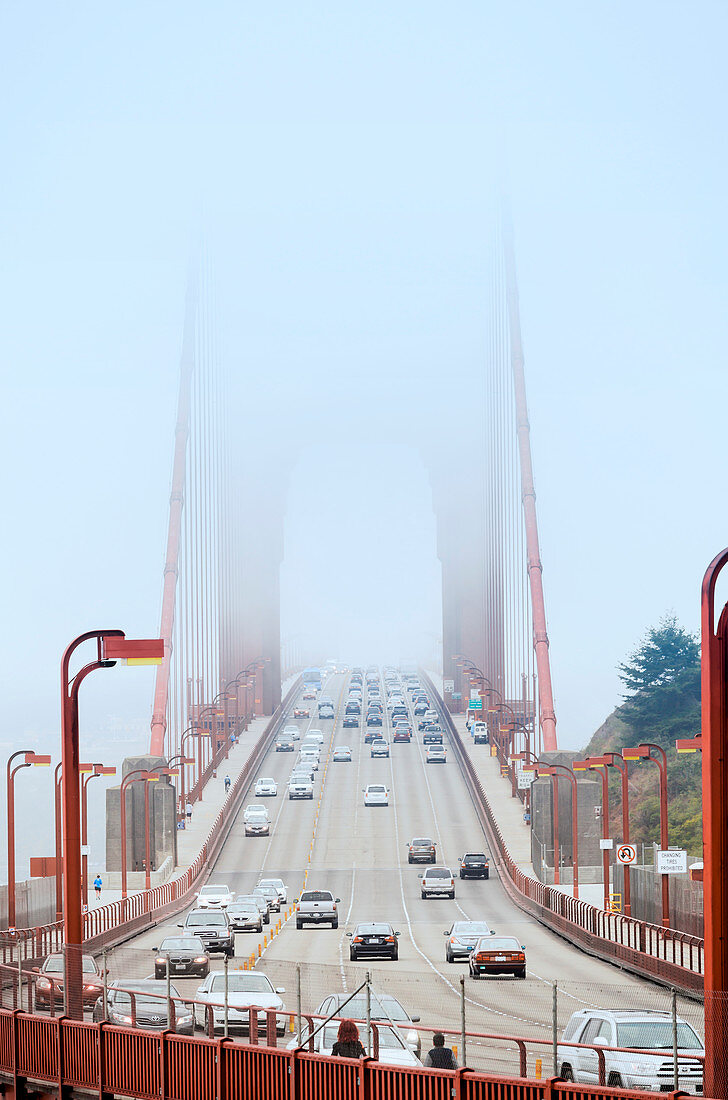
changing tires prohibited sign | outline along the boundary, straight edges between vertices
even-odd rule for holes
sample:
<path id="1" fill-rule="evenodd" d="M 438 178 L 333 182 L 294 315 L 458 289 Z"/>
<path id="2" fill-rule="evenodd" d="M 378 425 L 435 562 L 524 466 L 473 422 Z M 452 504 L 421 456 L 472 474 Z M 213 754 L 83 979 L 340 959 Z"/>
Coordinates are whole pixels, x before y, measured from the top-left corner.
<path id="1" fill-rule="evenodd" d="M 620 844 L 617 849 L 617 859 L 621 864 L 630 865 L 636 862 L 637 856 L 637 850 L 635 846 L 630 844 Z"/>

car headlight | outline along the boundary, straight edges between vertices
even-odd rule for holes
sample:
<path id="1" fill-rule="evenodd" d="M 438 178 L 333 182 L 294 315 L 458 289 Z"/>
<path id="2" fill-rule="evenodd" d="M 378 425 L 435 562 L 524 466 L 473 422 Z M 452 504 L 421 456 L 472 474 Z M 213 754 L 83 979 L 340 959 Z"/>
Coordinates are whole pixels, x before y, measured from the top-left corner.
<path id="1" fill-rule="evenodd" d="M 418 1033 L 415 1029 L 411 1029 L 407 1032 L 406 1037 L 407 1041 L 411 1043 L 416 1043 L 418 1040 Z"/>
<path id="2" fill-rule="evenodd" d="M 177 1016 L 177 1022 L 180 1024 L 187 1024 L 192 1022 L 193 1017 L 191 1013 L 186 1014 L 181 1016 Z"/>

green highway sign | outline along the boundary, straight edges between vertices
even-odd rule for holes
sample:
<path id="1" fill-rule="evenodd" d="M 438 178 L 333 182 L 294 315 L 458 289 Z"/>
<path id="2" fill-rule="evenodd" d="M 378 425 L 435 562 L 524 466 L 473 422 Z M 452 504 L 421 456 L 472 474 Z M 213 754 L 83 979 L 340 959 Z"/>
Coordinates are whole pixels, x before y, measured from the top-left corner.
<path id="1" fill-rule="evenodd" d="M 470 698 L 469 705 L 470 709 L 482 709 L 482 701 L 480 698 L 474 699 Z"/>

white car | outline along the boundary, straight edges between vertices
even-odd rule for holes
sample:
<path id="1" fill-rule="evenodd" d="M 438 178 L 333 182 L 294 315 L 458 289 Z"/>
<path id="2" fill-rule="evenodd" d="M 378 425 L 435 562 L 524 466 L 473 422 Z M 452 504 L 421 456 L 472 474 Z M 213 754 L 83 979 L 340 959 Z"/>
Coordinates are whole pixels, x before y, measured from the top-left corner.
<path id="1" fill-rule="evenodd" d="M 315 741 L 322 745 L 324 740 L 324 736 L 322 731 L 318 729 L 309 729 L 306 733 L 306 739 L 316 740 Z"/>
<path id="2" fill-rule="evenodd" d="M 309 776 L 301 774 L 292 776 L 289 782 L 288 789 L 288 800 L 303 799 L 313 800 L 314 794 L 314 790 L 313 783 Z"/>
<path id="3" fill-rule="evenodd" d="M 230 971 L 228 975 L 228 1030 L 248 1031 L 250 1015 L 248 1009 L 252 1006 L 258 1007 L 258 1031 L 265 1033 L 267 1021 L 266 1009 L 275 1009 L 279 1014 L 276 1019 L 276 1028 L 279 1035 L 283 1035 L 288 1021 L 280 994 L 285 992 L 283 986 L 275 989 L 266 975 L 256 971 Z M 204 1029 L 207 1025 L 207 1004 L 213 1005 L 214 1029 L 216 1033 L 224 1029 L 225 975 L 218 970 L 209 974 L 196 993 L 195 1013 L 197 1025 Z"/>
<path id="4" fill-rule="evenodd" d="M 390 1065 L 422 1067 L 420 1061 L 396 1028 L 374 1021 L 378 1034 L 378 1062 Z M 337 1040 L 340 1020 L 332 1020 L 313 1036 L 313 1048 L 317 1054 L 331 1056 L 334 1044 Z M 363 1022 L 358 1026 L 360 1042 L 367 1048 L 366 1026 Z M 302 1027 L 301 1044 L 308 1050 L 308 1024 Z M 288 1045 L 288 1049 L 295 1049 L 299 1046 L 297 1035 Z M 372 1056 L 374 1052 L 374 1029 L 372 1029 Z M 319 1025 L 320 1021 L 316 1020 L 314 1024 Z"/>
<path id="5" fill-rule="evenodd" d="M 313 771 L 319 770 L 319 753 L 312 749 L 303 749 L 299 754 L 299 760 L 300 762 L 310 766 Z"/>
<path id="6" fill-rule="evenodd" d="M 286 725 L 282 732 L 290 737 L 294 740 L 300 740 L 300 732 L 298 727 L 294 725 Z"/>
<path id="7" fill-rule="evenodd" d="M 421 896 L 424 900 L 429 896 L 445 896 L 454 899 L 455 895 L 455 880 L 452 872 L 448 867 L 430 867 L 418 876 L 421 881 Z"/>
<path id="8" fill-rule="evenodd" d="M 382 738 L 376 738 L 371 743 L 370 757 L 380 757 L 389 758 L 390 754 L 388 741 Z"/>
<path id="9" fill-rule="evenodd" d="M 282 904 L 287 904 L 288 896 L 287 886 L 281 878 L 264 878 L 259 881 L 258 886 L 263 887 L 270 886 L 277 890 L 279 898 Z"/>
<path id="10" fill-rule="evenodd" d="M 673 1046 L 673 1022 L 670 1014 L 653 1011 L 622 1011 L 587 1009 L 573 1014 L 562 1035 L 561 1043 L 570 1042 L 584 1045 L 570 1047 L 559 1044 L 557 1051 L 559 1074 L 564 1080 L 599 1085 L 599 1066 L 597 1052 L 588 1046 L 633 1048 L 629 1050 L 604 1050 L 606 1082 L 608 1086 L 633 1091 L 671 1092 L 674 1083 Z M 691 1024 L 677 1017 L 677 1038 L 679 1061 L 678 1089 L 686 1093 L 702 1095 L 704 1046 Z M 646 1053 L 634 1053 L 635 1048 Z"/>
<path id="11" fill-rule="evenodd" d="M 254 792 L 256 797 L 276 797 L 278 792 L 277 784 L 274 778 L 264 778 L 262 777 L 257 780 Z"/>
<path id="12" fill-rule="evenodd" d="M 441 745 L 428 745 L 426 751 L 426 763 L 432 763 L 436 762 L 446 764 L 446 749 Z"/>
<path id="13" fill-rule="evenodd" d="M 221 884 L 210 884 L 202 887 L 196 895 L 196 908 L 225 908 L 234 898 L 234 894 L 227 885 Z"/>
<path id="14" fill-rule="evenodd" d="M 261 804 L 249 804 L 245 809 L 243 817 L 244 822 L 246 822 L 250 816 L 254 817 L 262 813 L 267 817 L 268 813 L 266 806 Z"/>
<path id="15" fill-rule="evenodd" d="M 385 785 L 379 784 L 370 784 L 363 789 L 365 806 L 388 806 L 388 802 L 389 792 Z"/>
<path id="16" fill-rule="evenodd" d="M 333 751 L 332 761 L 337 762 L 352 762 L 352 754 L 351 749 L 347 746 L 336 746 Z"/>

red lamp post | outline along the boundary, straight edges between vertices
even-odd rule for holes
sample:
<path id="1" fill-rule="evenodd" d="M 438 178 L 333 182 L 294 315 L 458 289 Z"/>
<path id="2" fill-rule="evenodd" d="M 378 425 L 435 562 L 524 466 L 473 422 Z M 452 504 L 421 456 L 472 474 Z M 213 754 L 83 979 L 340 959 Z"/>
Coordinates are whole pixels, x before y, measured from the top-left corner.
<path id="1" fill-rule="evenodd" d="M 20 750 L 11 755 L 7 761 L 6 774 L 7 828 L 8 901 L 8 928 L 14 928 L 16 924 L 16 879 L 15 856 L 15 818 L 14 795 L 14 781 L 16 773 L 23 768 L 33 766 L 49 766 L 51 762 L 51 756 L 39 755 L 32 751 Z M 13 768 L 12 764 L 14 760 L 22 756 L 24 760 Z"/>
<path id="2" fill-rule="evenodd" d="M 572 861 L 573 895 L 575 899 L 579 899 L 578 864 L 578 796 L 576 775 L 570 769 L 562 765 L 554 764 L 545 764 L 538 763 L 537 773 L 539 777 L 544 776 L 551 776 L 557 779 L 562 775 L 569 779 L 572 787 Z M 558 786 L 556 786 L 556 798 L 558 801 Z"/>
<path id="3" fill-rule="evenodd" d="M 88 774 L 82 774 L 81 783 L 81 833 L 82 855 L 82 897 L 84 905 L 88 907 L 88 858 L 86 849 L 88 844 L 87 831 L 87 785 L 93 778 L 116 775 L 116 767 L 108 766 L 99 763 L 95 763 L 86 767 L 82 766 L 79 770 Z"/>
<path id="4" fill-rule="evenodd" d="M 628 766 L 621 753 L 617 752 L 606 752 L 603 757 L 607 766 L 617 767 L 621 774 L 622 820 L 622 840 L 624 844 L 629 844 L 629 815 Z M 626 916 L 631 916 L 631 896 L 630 869 L 629 864 L 624 864 L 624 911 Z"/>
<path id="5" fill-rule="evenodd" d="M 128 640 L 121 630 L 93 630 L 78 636 L 65 650 L 61 663 L 62 790 L 62 845 L 64 866 L 63 883 L 64 957 L 64 980 L 66 995 L 66 1012 L 71 1019 L 82 1019 L 82 963 L 83 923 L 80 885 L 82 867 L 81 863 L 79 765 L 79 712 L 78 697 L 81 684 L 88 675 L 97 669 L 112 667 L 119 660 L 135 663 L 160 663 L 164 654 L 164 640 Z M 96 642 L 96 659 L 88 663 L 72 676 L 70 669 L 71 661 L 77 649 L 84 643 L 92 640 Z"/>
<path id="6" fill-rule="evenodd" d="M 630 760 L 634 761 L 642 759 L 649 760 L 657 765 L 659 774 L 660 835 L 661 850 L 667 850 L 669 846 L 668 827 L 667 770 L 667 755 L 661 746 L 651 743 L 641 743 L 637 748 L 624 748 L 621 753 L 625 761 Z M 661 878 L 662 923 L 663 927 L 670 927 L 669 904 L 669 877 L 666 873 Z"/>
<path id="7" fill-rule="evenodd" d="M 607 762 L 604 757 L 590 757 L 583 760 L 574 760 L 572 765 L 574 772 L 585 770 L 593 770 L 599 773 L 602 785 L 602 839 L 605 841 L 609 839 L 609 800 Z M 603 903 L 605 911 L 610 909 L 610 865 L 609 850 L 604 845 L 602 851 L 603 873 Z"/>

